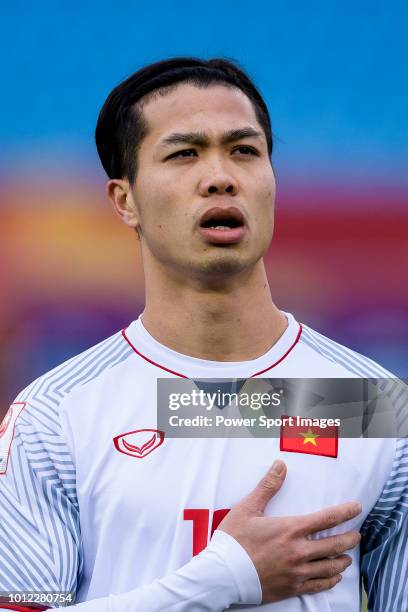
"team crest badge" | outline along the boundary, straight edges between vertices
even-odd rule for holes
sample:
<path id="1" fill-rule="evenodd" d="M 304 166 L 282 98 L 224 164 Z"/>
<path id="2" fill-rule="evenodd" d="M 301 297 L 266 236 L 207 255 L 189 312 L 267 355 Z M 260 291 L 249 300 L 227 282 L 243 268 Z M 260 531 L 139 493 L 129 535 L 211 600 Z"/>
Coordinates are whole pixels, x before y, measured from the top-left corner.
<path id="1" fill-rule="evenodd" d="M 164 440 L 164 432 L 154 429 L 142 429 L 125 433 L 115 437 L 113 440 L 115 448 L 120 452 L 140 459 L 144 458 L 160 446 Z"/>
<path id="2" fill-rule="evenodd" d="M 6 414 L 0 426 L 0 475 L 6 474 L 10 450 L 14 435 L 15 423 L 17 418 L 25 406 L 25 402 L 18 402 L 12 404 Z"/>

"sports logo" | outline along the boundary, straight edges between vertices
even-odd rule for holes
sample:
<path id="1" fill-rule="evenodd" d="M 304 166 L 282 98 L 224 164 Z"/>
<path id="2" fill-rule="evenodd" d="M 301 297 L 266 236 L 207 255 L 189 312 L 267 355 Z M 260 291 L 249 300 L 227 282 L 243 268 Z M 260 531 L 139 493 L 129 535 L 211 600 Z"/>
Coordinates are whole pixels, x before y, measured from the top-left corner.
<path id="1" fill-rule="evenodd" d="M 115 447 L 119 452 L 138 458 L 144 458 L 152 452 L 162 444 L 164 440 L 164 432 L 154 429 L 142 429 L 125 433 L 115 437 L 113 440 Z"/>
<path id="2" fill-rule="evenodd" d="M 25 406 L 25 401 L 20 403 L 15 403 L 11 405 L 0 426 L 0 475 L 6 474 L 10 450 L 14 435 L 15 423 L 17 418 Z"/>

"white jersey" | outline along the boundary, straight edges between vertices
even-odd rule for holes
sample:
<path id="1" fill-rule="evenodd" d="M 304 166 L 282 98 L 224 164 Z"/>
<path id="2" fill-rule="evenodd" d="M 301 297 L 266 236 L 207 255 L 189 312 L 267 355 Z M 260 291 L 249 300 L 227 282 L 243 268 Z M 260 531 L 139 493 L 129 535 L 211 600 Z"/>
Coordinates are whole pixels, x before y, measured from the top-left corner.
<path id="1" fill-rule="evenodd" d="M 285 462 L 289 471 L 282 488 L 267 506 L 266 515 L 298 515 L 351 500 L 361 501 L 363 512 L 358 517 L 322 535 L 356 529 L 362 532 L 361 557 L 358 548 L 350 552 L 354 560 L 335 589 L 262 606 L 272 612 L 358 612 L 360 608 L 360 575 L 362 571 L 371 610 L 386 612 L 408 609 L 408 513 L 408 449 L 405 439 L 339 439 L 337 457 L 284 452 L 276 438 L 179 439 L 162 437 L 157 431 L 157 379 L 166 377 L 209 378 L 306 378 L 389 377 L 389 373 L 368 359 L 301 325 L 288 313 L 288 327 L 276 344 L 260 358 L 243 362 L 212 362 L 179 354 L 152 339 L 139 318 L 124 330 L 39 378 L 18 396 L 0 433 L 0 591 L 74 591 L 79 612 L 125 612 L 221 610 L 238 604 L 252 610 L 262 601 L 259 580 L 250 558 L 234 539 L 217 530 L 210 543 L 211 534 L 227 510 L 251 491 L 277 457 Z"/>

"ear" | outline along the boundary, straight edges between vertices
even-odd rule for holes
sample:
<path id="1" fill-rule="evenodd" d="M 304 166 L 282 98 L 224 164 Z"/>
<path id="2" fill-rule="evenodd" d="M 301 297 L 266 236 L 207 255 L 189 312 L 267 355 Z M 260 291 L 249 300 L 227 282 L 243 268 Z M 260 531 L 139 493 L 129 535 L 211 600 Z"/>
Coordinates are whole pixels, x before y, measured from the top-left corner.
<path id="1" fill-rule="evenodd" d="M 130 227 L 138 228 L 139 224 L 139 218 L 133 198 L 132 192 L 130 186 L 129 181 L 125 179 L 112 179 L 107 182 L 106 191 L 108 196 L 111 201 L 116 212 L 123 222 Z"/>

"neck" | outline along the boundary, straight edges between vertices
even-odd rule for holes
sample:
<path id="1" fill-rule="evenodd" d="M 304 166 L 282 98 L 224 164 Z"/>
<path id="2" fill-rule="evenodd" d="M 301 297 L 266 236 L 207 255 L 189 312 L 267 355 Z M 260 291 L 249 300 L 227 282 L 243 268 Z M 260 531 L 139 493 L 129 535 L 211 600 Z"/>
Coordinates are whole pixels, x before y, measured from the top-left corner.
<path id="1" fill-rule="evenodd" d="M 142 321 L 148 332 L 160 343 L 180 353 L 207 360 L 222 361 L 242 361 L 254 359 L 262 355 L 273 346 L 288 326 L 286 318 L 277 308 L 273 302 L 263 262 L 259 261 L 252 270 L 230 278 L 206 283 L 201 280 L 176 279 L 164 273 L 152 283 L 146 275 L 146 306 L 142 317 Z"/>

